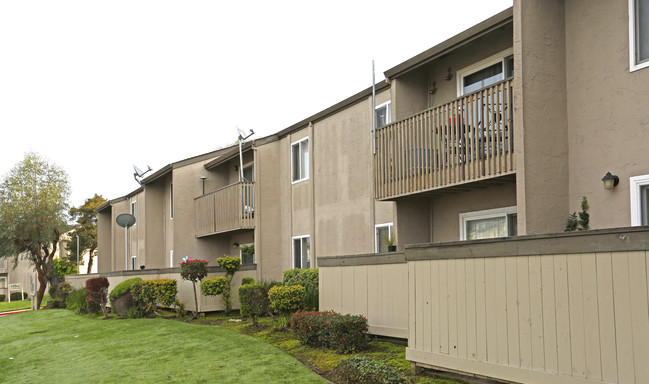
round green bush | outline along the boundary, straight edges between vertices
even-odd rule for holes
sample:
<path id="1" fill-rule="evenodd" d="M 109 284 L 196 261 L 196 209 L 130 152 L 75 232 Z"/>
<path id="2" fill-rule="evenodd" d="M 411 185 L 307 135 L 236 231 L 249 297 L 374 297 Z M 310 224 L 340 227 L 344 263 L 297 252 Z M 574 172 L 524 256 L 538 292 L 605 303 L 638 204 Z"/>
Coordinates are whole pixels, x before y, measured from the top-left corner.
<path id="1" fill-rule="evenodd" d="M 241 285 L 244 286 L 242 285 L 254 284 L 255 282 L 254 278 L 250 277 L 243 277 Z"/>
<path id="2" fill-rule="evenodd" d="M 274 286 L 269 291 L 269 298 L 272 309 L 284 315 L 289 315 L 302 308 L 304 295 L 305 295 L 305 287 L 298 285 L 292 286 Z"/>
<path id="3" fill-rule="evenodd" d="M 218 267 L 226 271 L 226 274 L 231 276 L 232 275 L 239 270 L 241 265 L 239 257 L 225 256 L 224 257 L 218 258 L 216 260 Z"/>
<path id="4" fill-rule="evenodd" d="M 134 284 L 139 281 L 143 280 L 139 277 L 134 277 L 136 278 L 129 279 L 124 281 L 120 283 L 110 292 L 109 297 L 111 300 L 124 294 L 130 291 L 133 285 Z"/>

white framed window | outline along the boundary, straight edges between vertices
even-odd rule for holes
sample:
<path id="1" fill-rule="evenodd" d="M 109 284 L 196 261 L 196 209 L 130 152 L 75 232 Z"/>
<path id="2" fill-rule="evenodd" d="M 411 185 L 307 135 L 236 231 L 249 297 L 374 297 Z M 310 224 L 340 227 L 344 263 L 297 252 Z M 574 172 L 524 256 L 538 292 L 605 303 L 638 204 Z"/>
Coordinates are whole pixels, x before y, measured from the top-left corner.
<path id="1" fill-rule="evenodd" d="M 632 72 L 649 66 L 649 0 L 629 0 L 629 41 L 630 63 L 630 71 Z"/>
<path id="2" fill-rule="evenodd" d="M 649 225 L 649 175 L 630 177 L 630 194 L 631 216 L 631 225 L 634 226 Z"/>
<path id="3" fill-rule="evenodd" d="M 7 287 L 7 278 L 5 276 L 1 276 L 3 277 L 0 277 L 0 289 L 6 289 Z"/>
<path id="4" fill-rule="evenodd" d="M 170 219 L 173 219 L 174 217 L 174 194 L 173 183 L 170 183 Z"/>
<path id="5" fill-rule="evenodd" d="M 240 256 L 240 260 L 242 265 L 247 264 L 255 264 L 255 259 L 254 248 L 255 247 L 251 248 L 250 247 L 254 246 L 254 243 L 249 243 L 245 244 L 241 244 L 239 247 Z"/>
<path id="6" fill-rule="evenodd" d="M 132 201 L 131 204 L 131 215 L 134 215 L 132 216 L 137 217 L 136 213 L 137 211 L 137 201 Z M 135 223 L 134 225 L 136 225 Z"/>
<path id="7" fill-rule="evenodd" d="M 391 100 L 381 104 L 375 107 L 375 117 L 376 127 L 379 128 L 391 123 Z"/>
<path id="8" fill-rule="evenodd" d="M 132 270 L 136 270 L 137 258 L 137 256 L 133 255 L 131 258 L 131 264 Z"/>
<path id="9" fill-rule="evenodd" d="M 292 159 L 291 163 L 292 167 L 292 182 L 295 183 L 309 179 L 309 142 L 308 137 L 291 144 L 291 155 Z"/>
<path id="10" fill-rule="evenodd" d="M 170 250 L 169 255 L 169 267 L 172 268 L 174 267 L 174 257 L 173 259 L 174 251 L 172 250 Z"/>
<path id="11" fill-rule="evenodd" d="M 513 76 L 513 49 L 511 48 L 485 59 L 470 66 L 457 71 L 457 96 L 459 97 L 503 80 Z"/>
<path id="12" fill-rule="evenodd" d="M 517 235 L 517 221 L 516 206 L 509 207 L 462 213 L 459 215 L 460 225 L 460 240 L 470 240 L 513 236 Z"/>
<path id="13" fill-rule="evenodd" d="M 375 225 L 375 252 L 379 253 L 383 253 L 388 251 L 388 247 L 387 240 L 389 239 L 393 239 L 393 223 L 392 222 L 388 223 L 380 224 Z"/>
<path id="14" fill-rule="evenodd" d="M 306 269 L 310 268 L 310 238 L 309 234 L 304 236 L 297 236 L 292 238 L 293 248 L 293 268 L 302 268 Z"/>

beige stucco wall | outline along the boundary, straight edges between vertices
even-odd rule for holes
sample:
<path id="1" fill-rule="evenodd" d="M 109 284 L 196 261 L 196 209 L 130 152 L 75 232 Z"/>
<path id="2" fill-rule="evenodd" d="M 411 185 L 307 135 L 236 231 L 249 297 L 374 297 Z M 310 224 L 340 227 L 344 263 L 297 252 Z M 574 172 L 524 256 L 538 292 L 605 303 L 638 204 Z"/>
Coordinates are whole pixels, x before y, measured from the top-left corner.
<path id="1" fill-rule="evenodd" d="M 316 257 L 374 252 L 374 225 L 395 221 L 392 202 L 374 202 L 372 169 L 373 165 L 371 123 L 372 111 L 371 96 L 364 100 L 274 141 L 258 145 L 256 149 L 257 167 L 256 187 L 258 203 L 255 214 L 257 228 L 255 237 L 259 272 L 266 278 L 281 278 L 283 270 L 292 268 L 292 237 L 309 235 L 311 243 L 311 266 L 316 266 Z M 309 179 L 293 184 L 291 177 L 291 144 L 309 137 Z M 376 105 L 389 101 L 390 93 L 385 91 L 377 95 Z"/>
<path id="2" fill-rule="evenodd" d="M 14 258 L 8 258 L 2 260 L 6 261 L 1 265 L 7 268 L 0 268 L 0 277 L 6 278 L 6 289 L 4 285 L 0 285 L 0 294 L 5 296 L 5 300 L 9 299 L 8 295 L 10 284 L 20 283 L 22 287 L 23 292 L 29 294 L 31 281 L 35 284 L 35 289 L 38 290 L 38 281 L 35 274 L 33 265 L 27 260 L 21 257 L 19 257 L 17 266 L 14 269 Z M 11 293 L 18 292 L 20 291 L 11 291 Z"/>
<path id="3" fill-rule="evenodd" d="M 552 233 L 564 229 L 568 209 L 567 197 L 569 180 L 568 159 L 568 132 L 566 98 L 565 20 L 563 2 L 559 1 L 532 0 L 514 2 L 514 59 L 515 63 L 514 86 L 514 124 L 517 179 L 518 234 Z"/>
<path id="4" fill-rule="evenodd" d="M 649 113 L 649 67 L 629 73 L 629 30 L 627 1 L 566 1 L 566 48 L 567 96 L 570 152 L 569 159 L 570 180 L 569 185 L 569 211 L 580 211 L 581 196 L 587 196 L 590 205 L 591 225 L 594 229 L 630 225 L 629 177 L 649 174 Z M 613 191 L 603 189 L 601 178 L 609 171 L 620 178 L 620 183 Z"/>

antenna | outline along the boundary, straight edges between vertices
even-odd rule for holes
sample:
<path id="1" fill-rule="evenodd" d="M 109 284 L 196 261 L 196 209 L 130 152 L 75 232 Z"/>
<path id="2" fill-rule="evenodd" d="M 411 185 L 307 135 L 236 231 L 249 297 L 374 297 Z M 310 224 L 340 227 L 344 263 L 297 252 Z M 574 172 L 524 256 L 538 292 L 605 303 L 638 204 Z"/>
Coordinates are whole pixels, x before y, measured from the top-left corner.
<path id="1" fill-rule="evenodd" d="M 135 165 L 133 165 L 134 171 L 135 171 L 133 175 L 136 182 L 138 182 L 138 184 L 142 185 L 141 179 L 142 179 L 145 174 L 153 170 L 152 169 L 149 165 L 147 165 L 147 169 L 146 171 L 142 171 L 140 168 Z"/>

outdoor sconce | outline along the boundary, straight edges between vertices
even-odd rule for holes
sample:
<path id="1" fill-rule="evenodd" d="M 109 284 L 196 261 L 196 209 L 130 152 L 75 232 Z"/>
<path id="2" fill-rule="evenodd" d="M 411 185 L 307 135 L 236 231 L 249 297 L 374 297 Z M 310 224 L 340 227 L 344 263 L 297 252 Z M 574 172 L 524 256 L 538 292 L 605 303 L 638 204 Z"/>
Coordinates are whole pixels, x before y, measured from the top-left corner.
<path id="1" fill-rule="evenodd" d="M 448 73 L 446 77 L 445 78 L 446 81 L 450 81 L 453 78 L 452 69 L 450 66 L 448 69 Z"/>
<path id="2" fill-rule="evenodd" d="M 241 245 L 237 242 L 233 242 L 233 246 L 238 247 Z"/>
<path id="3" fill-rule="evenodd" d="M 617 186 L 619 182 L 619 178 L 617 175 L 613 175 L 609 172 L 607 172 L 605 176 L 602 179 L 602 180 L 604 184 L 604 188 L 607 190 L 611 190 L 616 186 Z"/>
<path id="4" fill-rule="evenodd" d="M 145 265 L 140 265 L 140 269 L 143 269 L 141 270 L 145 269 Z"/>

